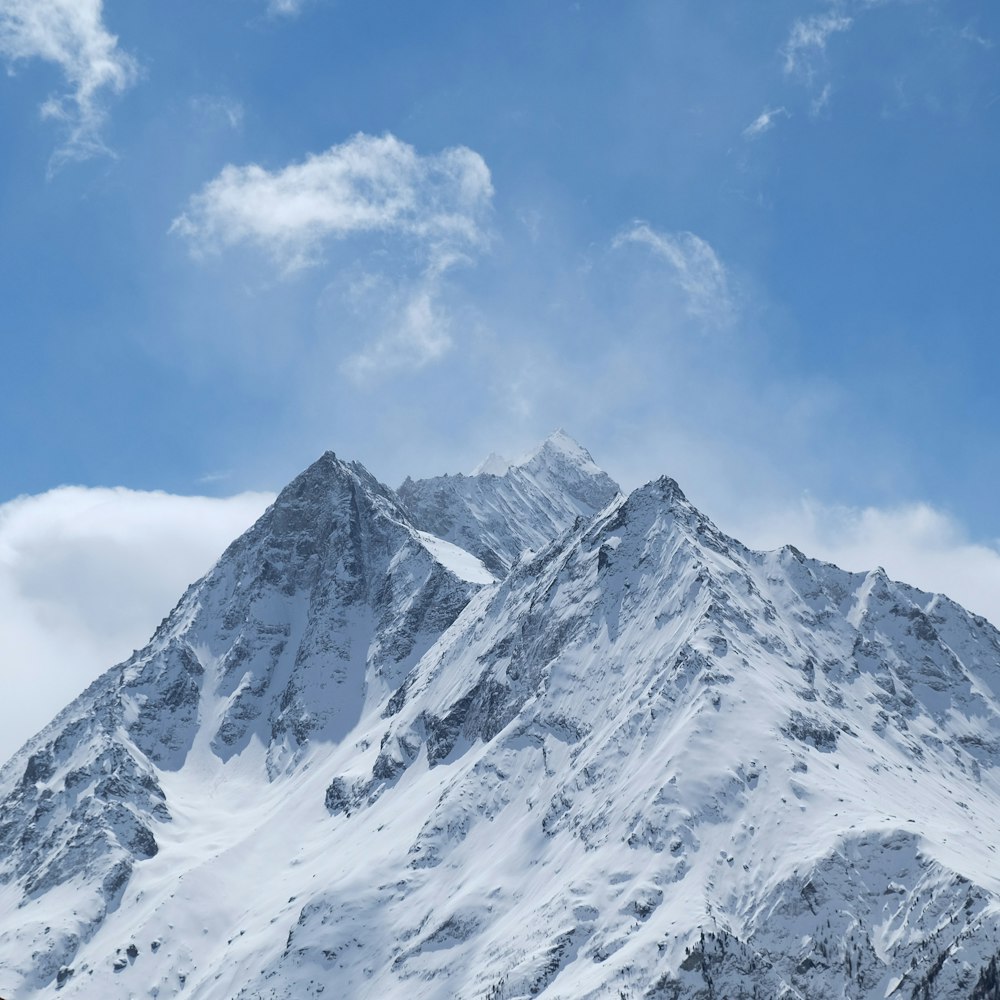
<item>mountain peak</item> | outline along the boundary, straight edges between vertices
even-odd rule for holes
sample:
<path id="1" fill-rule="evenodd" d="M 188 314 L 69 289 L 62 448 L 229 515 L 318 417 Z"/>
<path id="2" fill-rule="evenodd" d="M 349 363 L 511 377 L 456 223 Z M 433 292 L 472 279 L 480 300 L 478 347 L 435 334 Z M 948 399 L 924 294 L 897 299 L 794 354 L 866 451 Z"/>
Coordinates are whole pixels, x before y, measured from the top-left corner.
<path id="1" fill-rule="evenodd" d="M 560 428 L 526 456 L 513 464 L 494 453 L 469 476 L 455 475 L 415 481 L 408 478 L 399 488 L 398 497 L 415 526 L 461 546 L 478 557 L 495 576 L 504 576 L 523 550 L 539 550 L 572 526 L 578 517 L 590 518 L 620 493 L 617 484 L 598 466 L 586 450 Z"/>
<path id="2" fill-rule="evenodd" d="M 392 493 L 376 479 L 361 463 L 343 461 L 331 450 L 327 450 L 288 484 L 279 494 L 275 504 L 317 490 L 322 490 L 337 486 L 353 485 L 363 487 L 367 492 L 392 500 Z"/>
<path id="3" fill-rule="evenodd" d="M 585 456 L 590 459 L 589 455 L 583 447 L 561 427 L 547 436 L 538 449 L 558 450 L 568 454 Z"/>
<path id="4" fill-rule="evenodd" d="M 559 465 L 575 467 L 590 474 L 598 473 L 603 474 L 588 451 L 562 429 L 559 428 L 548 436 L 533 451 L 516 463 L 516 467 L 537 467 L 541 465 Z"/>
<path id="5" fill-rule="evenodd" d="M 587 450 L 561 428 L 557 428 L 535 447 L 517 459 L 512 460 L 494 451 L 473 470 L 472 476 L 486 475 L 503 476 L 512 469 L 549 464 L 554 462 L 565 463 L 585 469 L 590 473 L 601 471 Z"/>
<path id="6" fill-rule="evenodd" d="M 295 536 L 304 535 L 319 539 L 337 523 L 354 522 L 356 532 L 361 525 L 385 520 L 407 531 L 412 530 L 409 521 L 394 492 L 376 479 L 361 463 L 344 461 L 328 450 L 289 483 L 278 495 L 274 503 L 247 536 L 252 537 L 263 532 L 269 537 L 271 546 L 287 547 L 300 544 Z M 290 568 L 296 568 L 297 561 L 293 560 Z"/>
<path id="7" fill-rule="evenodd" d="M 687 499 L 676 480 L 664 474 L 656 480 L 649 484 L 649 489 L 658 494 L 661 499 L 670 502 L 687 502 Z"/>

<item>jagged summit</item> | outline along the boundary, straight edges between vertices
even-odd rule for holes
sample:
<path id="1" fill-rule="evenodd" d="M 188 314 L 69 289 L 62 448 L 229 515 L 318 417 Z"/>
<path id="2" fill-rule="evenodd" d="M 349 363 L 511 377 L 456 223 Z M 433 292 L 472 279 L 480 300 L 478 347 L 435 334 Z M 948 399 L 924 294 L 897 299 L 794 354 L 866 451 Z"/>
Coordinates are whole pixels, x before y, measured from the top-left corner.
<path id="1" fill-rule="evenodd" d="M 587 469 L 592 472 L 600 472 L 588 451 L 562 429 L 558 428 L 517 464 L 528 465 L 539 460 L 543 462 L 560 461 L 566 461 Z"/>
<path id="2" fill-rule="evenodd" d="M 539 549 L 571 526 L 578 517 L 591 517 L 620 493 L 617 484 L 596 465 L 589 453 L 563 431 L 557 430 L 522 460 L 507 465 L 502 474 L 496 472 L 505 461 L 493 462 L 493 455 L 474 476 L 448 475 L 422 480 L 406 479 L 397 492 L 412 521 L 422 529 L 449 540 L 475 554 L 496 575 L 503 576 L 523 551 Z"/>
<path id="3" fill-rule="evenodd" d="M 285 489 L 265 514 L 182 599 L 146 648 L 104 676 L 0 772 L 0 996 L 154 996 L 218 1000 L 347 996 L 367 1000 L 546 1000 L 768 998 L 823 1000 L 998 1000 L 1000 893 L 994 834 L 1000 821 L 1000 632 L 952 602 L 890 580 L 882 571 L 850 574 L 791 548 L 756 553 L 723 533 L 665 476 L 624 497 L 574 441 L 555 434 L 524 462 L 503 472 L 406 483 L 397 496 L 357 465 L 326 454 Z M 467 551 L 430 532 L 431 521 L 495 556 L 496 581 Z"/>
<path id="4" fill-rule="evenodd" d="M 394 492 L 380 482 L 359 462 L 341 460 L 332 450 L 328 450 L 280 491 L 273 505 L 277 509 L 310 507 L 318 515 L 323 516 L 324 512 L 334 513 L 348 496 L 357 508 L 357 516 L 381 516 L 405 525 L 409 521 Z"/>
<path id="5" fill-rule="evenodd" d="M 687 517 L 695 519 L 717 531 L 719 530 L 689 501 L 677 482 L 669 476 L 664 475 L 638 488 L 627 498 L 627 502 L 633 506 L 643 503 L 653 503 L 676 509 Z"/>
<path id="6" fill-rule="evenodd" d="M 503 476 L 510 468 L 530 466 L 537 469 L 556 463 L 573 465 L 593 475 L 597 475 L 601 473 L 589 452 L 560 427 L 533 449 L 519 458 L 512 460 L 493 452 L 473 470 L 472 476 L 492 475 Z"/>

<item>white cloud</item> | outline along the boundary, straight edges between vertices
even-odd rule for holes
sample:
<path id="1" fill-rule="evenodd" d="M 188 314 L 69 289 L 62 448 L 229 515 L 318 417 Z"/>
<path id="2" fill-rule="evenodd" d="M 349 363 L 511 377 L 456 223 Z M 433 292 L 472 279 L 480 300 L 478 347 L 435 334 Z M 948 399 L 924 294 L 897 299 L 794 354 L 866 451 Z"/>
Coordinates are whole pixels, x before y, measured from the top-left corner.
<path id="1" fill-rule="evenodd" d="M 14 63 L 25 60 L 40 59 L 59 65 L 69 87 L 67 94 L 50 98 L 42 105 L 42 115 L 64 123 L 68 133 L 65 144 L 53 159 L 54 166 L 64 159 L 82 158 L 108 151 L 100 135 L 106 118 L 107 95 L 121 93 L 135 80 L 137 73 L 135 61 L 119 48 L 117 39 L 103 24 L 103 0 L 0 0 L 0 55 Z"/>
<path id="2" fill-rule="evenodd" d="M 741 525 L 737 531 L 743 541 L 760 548 L 773 548 L 791 542 L 807 555 L 829 561 L 851 571 L 866 571 L 882 565 L 889 576 L 927 591 L 943 593 L 1000 626 L 1000 547 L 970 540 L 964 528 L 954 518 L 926 503 L 913 503 L 890 508 L 830 506 L 804 499 L 800 504 L 769 516 L 758 516 Z"/>
<path id="3" fill-rule="evenodd" d="M 0 759 L 1 763 L 99 674 L 143 644 L 189 583 L 208 570 L 229 542 L 249 526 L 274 497 L 252 492 L 221 500 L 118 489 L 62 487 L 37 496 L 25 496 L 0 505 L 0 667 L 4 697 L 0 703 Z"/>
<path id="4" fill-rule="evenodd" d="M 851 17 L 832 11 L 797 20 L 792 25 L 789 37 L 782 51 L 784 58 L 784 69 L 787 74 L 800 74 L 810 79 L 815 71 L 815 60 L 824 54 L 828 40 L 835 33 L 847 31 L 854 22 Z"/>
<path id="5" fill-rule="evenodd" d="M 172 222 L 171 231 L 187 238 L 195 255 L 246 244 L 265 250 L 286 273 L 318 263 L 324 242 L 369 233 L 389 233 L 414 239 L 432 260 L 451 258 L 457 248 L 474 249 L 486 244 L 485 219 L 493 194 L 489 168 L 480 156 L 466 147 L 453 147 L 433 155 L 421 155 L 411 146 L 388 134 L 380 137 L 358 134 L 344 143 L 273 172 L 256 165 L 227 167 L 190 200 L 187 211 Z"/>
<path id="6" fill-rule="evenodd" d="M 775 126 L 777 119 L 791 116 L 785 107 L 767 108 L 749 125 L 741 132 L 746 139 L 753 139 L 770 130 Z"/>
<path id="7" fill-rule="evenodd" d="M 654 230 L 646 223 L 638 222 L 616 236 L 612 244 L 616 249 L 628 244 L 638 244 L 646 247 L 669 264 L 679 287 L 685 293 L 688 312 L 699 319 L 718 324 L 726 324 L 734 312 L 727 270 L 709 243 L 691 232 L 660 233 Z"/>

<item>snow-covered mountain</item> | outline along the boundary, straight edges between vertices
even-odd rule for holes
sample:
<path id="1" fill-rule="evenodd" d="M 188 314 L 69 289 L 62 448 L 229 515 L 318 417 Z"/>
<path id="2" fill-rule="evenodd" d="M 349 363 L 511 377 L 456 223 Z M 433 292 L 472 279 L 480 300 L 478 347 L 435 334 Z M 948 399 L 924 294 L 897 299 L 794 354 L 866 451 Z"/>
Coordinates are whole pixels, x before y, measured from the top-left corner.
<path id="1" fill-rule="evenodd" d="M 590 518 L 609 503 L 620 493 L 617 484 L 595 464 L 588 452 L 561 430 L 549 436 L 531 455 L 512 463 L 493 452 L 471 476 L 449 475 L 417 481 L 407 478 L 397 491 L 401 502 L 417 527 L 459 545 L 477 556 L 497 577 L 505 574 L 523 551 L 540 549 L 573 525 L 578 517 Z"/>
<path id="2" fill-rule="evenodd" d="M 328 452 L 282 492 L 262 518 L 227 550 L 213 571 L 188 590 L 145 648 L 103 676 L 0 771 L 0 912 L 8 917 L 0 943 L 0 968 L 24 974 L 15 996 L 65 976 L 73 953 L 120 907 L 137 862 L 157 856 L 161 845 L 212 801 L 211 785 L 247 771 L 249 789 L 290 771 L 306 756 L 311 740 L 333 745 L 354 727 L 368 706 L 380 704 L 480 587 L 493 579 L 473 556 L 411 527 L 393 495 L 357 464 L 346 464 Z"/>
<path id="3" fill-rule="evenodd" d="M 533 531 L 552 523 L 547 544 L 519 539 L 494 520 L 489 544 L 535 548 L 497 582 L 471 554 L 427 533 L 413 498 L 429 496 L 466 528 L 483 515 L 480 491 L 428 492 L 415 483 L 404 504 L 359 467 L 327 455 L 301 476 L 181 601 L 146 648 L 99 680 L 0 771 L 0 995 L 7 997 L 388 998 L 904 998 L 998 1000 L 1000 974 L 1000 632 L 947 599 L 892 582 L 880 571 L 852 575 L 793 550 L 755 553 L 717 530 L 666 477 L 570 521 L 541 489 L 524 510 Z M 601 481 L 584 452 L 550 442 L 531 461 L 534 482 Z"/>

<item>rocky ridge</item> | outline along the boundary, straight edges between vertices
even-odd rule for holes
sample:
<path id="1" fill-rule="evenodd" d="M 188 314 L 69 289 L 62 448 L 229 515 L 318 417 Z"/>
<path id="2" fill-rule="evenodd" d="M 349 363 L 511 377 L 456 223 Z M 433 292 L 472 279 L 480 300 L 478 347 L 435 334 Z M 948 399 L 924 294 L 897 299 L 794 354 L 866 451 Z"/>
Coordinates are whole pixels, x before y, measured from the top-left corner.
<path id="1" fill-rule="evenodd" d="M 421 480 L 405 479 L 397 494 L 416 526 L 458 545 L 479 557 L 495 576 L 503 576 L 523 552 L 540 549 L 571 527 L 579 517 L 590 518 L 620 494 L 617 484 L 595 464 L 588 452 L 562 431 L 555 432 L 525 459 L 512 463 L 492 453 L 473 475 L 449 475 Z"/>

